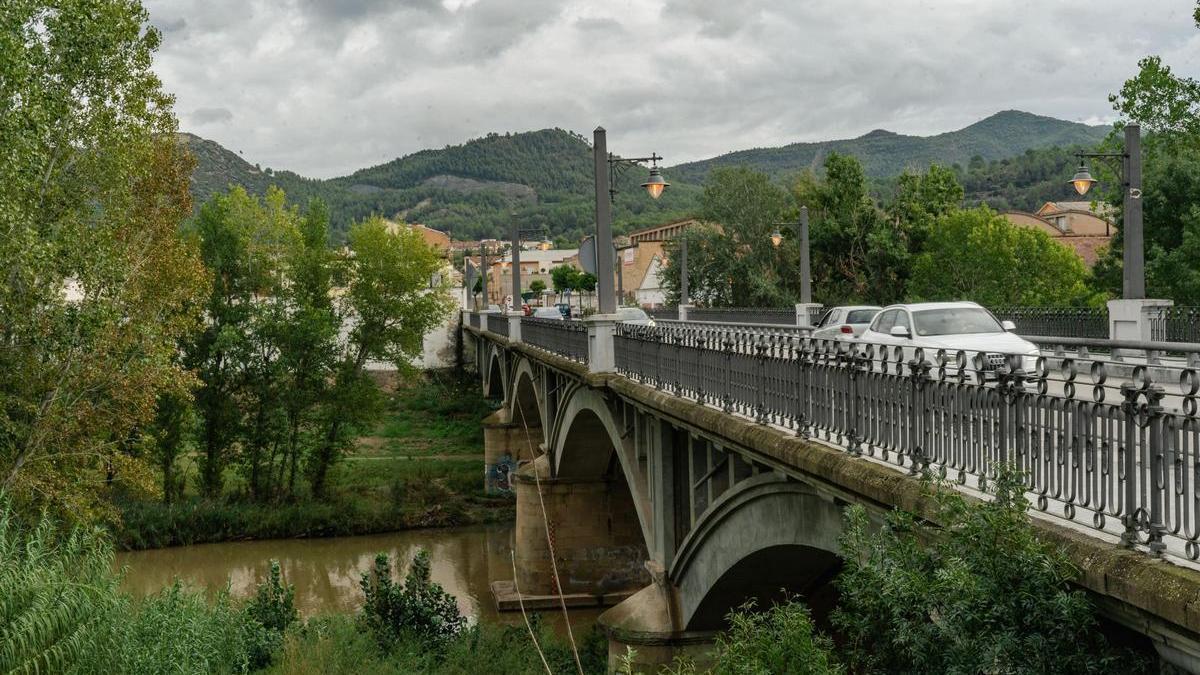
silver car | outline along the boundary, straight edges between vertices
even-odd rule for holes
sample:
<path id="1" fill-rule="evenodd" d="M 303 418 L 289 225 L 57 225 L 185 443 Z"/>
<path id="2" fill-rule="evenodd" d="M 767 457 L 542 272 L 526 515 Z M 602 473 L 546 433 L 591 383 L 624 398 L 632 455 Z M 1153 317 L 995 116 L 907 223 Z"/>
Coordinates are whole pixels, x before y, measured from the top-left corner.
<path id="1" fill-rule="evenodd" d="M 535 308 L 532 314 L 533 318 L 557 320 L 563 320 L 563 316 L 561 311 L 556 307 L 553 306 L 549 307 L 541 307 Z"/>
<path id="2" fill-rule="evenodd" d="M 814 338 L 829 339 L 851 339 L 861 335 L 881 308 L 877 306 L 859 305 L 833 307 L 824 314 L 811 334 Z"/>
<path id="3" fill-rule="evenodd" d="M 656 322 L 645 311 L 640 308 L 634 307 L 621 307 L 617 309 L 617 321 L 632 325 L 656 326 Z"/>

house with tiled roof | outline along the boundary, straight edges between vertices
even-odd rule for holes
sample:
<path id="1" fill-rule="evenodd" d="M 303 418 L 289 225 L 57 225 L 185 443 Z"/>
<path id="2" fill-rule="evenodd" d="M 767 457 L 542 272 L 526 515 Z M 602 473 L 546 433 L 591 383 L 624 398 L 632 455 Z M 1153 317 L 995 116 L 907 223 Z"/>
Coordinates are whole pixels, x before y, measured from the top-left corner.
<path id="1" fill-rule="evenodd" d="M 1096 263 L 1102 250 L 1110 245 L 1115 229 L 1113 222 L 1113 207 L 1103 202 L 1061 201 L 1048 201 L 1034 213 L 1018 211 L 1008 211 L 1000 213 L 1014 225 L 1036 229 L 1044 232 L 1057 242 L 1072 249 L 1090 267 Z"/>

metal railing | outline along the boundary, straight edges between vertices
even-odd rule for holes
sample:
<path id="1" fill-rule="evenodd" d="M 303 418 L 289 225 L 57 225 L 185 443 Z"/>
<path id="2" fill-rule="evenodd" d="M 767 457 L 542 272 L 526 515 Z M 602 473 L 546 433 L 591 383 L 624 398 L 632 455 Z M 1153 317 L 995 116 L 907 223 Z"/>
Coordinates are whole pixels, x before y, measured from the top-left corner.
<path id="1" fill-rule="evenodd" d="M 521 321 L 521 338 L 523 342 L 547 351 L 581 363 L 588 363 L 588 339 L 586 326 L 581 321 L 547 319 L 523 317 Z"/>
<path id="2" fill-rule="evenodd" d="M 732 333 L 738 335 L 777 335 L 804 336 L 812 333 L 810 328 L 793 325 L 766 323 L 734 323 L 728 322 L 691 320 L 685 321 L 656 319 L 657 323 L 673 329 L 688 331 L 709 331 L 717 334 Z"/>
<path id="3" fill-rule="evenodd" d="M 697 321 L 734 323 L 779 324 L 796 325 L 796 313 L 794 307 L 786 308 L 700 308 L 694 307 L 688 309 L 688 319 Z"/>
<path id="4" fill-rule="evenodd" d="M 617 370 L 632 379 L 698 402 L 840 446 L 851 455 L 867 456 L 914 474 L 926 472 L 975 488 L 983 488 L 1001 463 L 1012 463 L 1025 473 L 1031 501 L 1037 510 L 1116 535 L 1129 545 L 1195 560 L 1200 558 L 1200 420 L 1196 416 L 1200 378 L 1195 354 L 1153 367 L 1138 365 L 1124 371 L 1080 346 L 1062 346 L 1058 357 L 1016 354 L 927 351 L 853 341 L 829 341 L 791 335 L 765 335 L 719 327 L 639 326 L 617 325 L 614 349 Z"/>
<path id="5" fill-rule="evenodd" d="M 1102 308 L 1038 307 L 1000 307 L 991 309 L 992 313 L 1001 321 L 1010 320 L 1016 324 L 1018 334 L 1063 337 L 1105 339 L 1109 337 L 1109 319 L 1107 310 Z"/>
<path id="6" fill-rule="evenodd" d="M 469 325 L 472 327 L 477 329 L 480 328 L 480 319 L 481 315 L 477 312 L 468 312 Z"/>
<path id="7" fill-rule="evenodd" d="M 1200 307 L 1171 306 L 1155 308 L 1151 317 L 1151 338 L 1156 341 L 1183 342 L 1200 342 Z"/>
<path id="8" fill-rule="evenodd" d="M 509 329 L 508 316 L 501 314 L 487 314 L 487 330 L 494 333 L 507 337 L 509 336 Z"/>

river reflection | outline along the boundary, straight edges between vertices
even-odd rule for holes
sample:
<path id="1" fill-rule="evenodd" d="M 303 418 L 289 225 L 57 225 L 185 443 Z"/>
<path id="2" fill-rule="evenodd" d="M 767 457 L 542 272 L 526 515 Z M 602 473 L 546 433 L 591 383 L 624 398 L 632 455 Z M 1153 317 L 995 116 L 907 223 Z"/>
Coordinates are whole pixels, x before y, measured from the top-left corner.
<path id="1" fill-rule="evenodd" d="M 298 539 L 206 544 L 117 554 L 114 566 L 127 568 L 122 587 L 136 597 L 143 597 L 168 585 L 176 578 L 214 594 L 228 584 L 232 596 L 242 598 L 252 595 L 257 584 L 266 579 L 271 558 L 279 560 L 285 580 L 296 587 L 296 606 L 303 615 L 356 611 L 364 601 L 359 582 L 362 573 L 372 567 L 376 553 L 387 552 L 401 578 L 418 547 L 427 549 L 431 557 L 431 578 L 456 598 L 463 614 L 484 621 L 521 622 L 520 613 L 497 613 L 490 591 L 491 580 L 512 578 L 512 524 L 407 531 L 380 535 L 318 539 Z M 577 629 L 593 624 L 598 610 L 571 610 L 572 625 Z M 561 626 L 561 616 L 546 615 L 548 622 Z"/>

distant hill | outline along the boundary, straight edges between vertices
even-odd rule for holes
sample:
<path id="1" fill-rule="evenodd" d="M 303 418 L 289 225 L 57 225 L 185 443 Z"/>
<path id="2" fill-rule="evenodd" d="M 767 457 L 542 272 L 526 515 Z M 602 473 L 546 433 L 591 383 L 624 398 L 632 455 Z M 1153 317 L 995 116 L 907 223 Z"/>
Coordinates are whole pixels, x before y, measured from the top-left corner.
<path id="1" fill-rule="evenodd" d="M 777 177 L 807 169 L 818 170 L 827 155 L 834 152 L 853 155 L 861 159 L 867 176 L 879 178 L 897 175 L 906 170 L 924 170 L 932 163 L 950 166 L 957 164 L 965 166 L 976 156 L 988 161 L 1016 156 L 1028 150 L 1055 146 L 1094 145 L 1111 130 L 1106 126 L 1092 126 L 1011 110 L 995 114 L 960 130 L 924 137 L 903 135 L 883 130 L 876 130 L 854 139 L 792 144 L 776 148 L 762 148 L 732 152 L 714 158 L 671 167 L 671 179 L 701 183 L 713 167 L 737 165 L 751 166 Z"/>
<path id="2" fill-rule="evenodd" d="M 447 231 L 457 240 L 506 235 L 514 220 L 524 228 L 543 228 L 550 235 L 574 241 L 590 230 L 593 219 L 592 155 L 586 138 L 560 128 L 528 132 L 492 134 L 457 145 L 421 151 L 330 180 L 308 179 L 291 172 L 261 168 L 214 142 L 189 134 L 178 135 L 198 159 L 191 189 L 198 204 L 234 183 L 260 195 L 272 184 L 281 187 L 295 203 L 303 204 L 318 196 L 330 205 L 334 237 L 339 238 L 351 222 L 373 214 L 402 218 Z M 1024 206 L 1035 199 L 1023 191 L 1036 188 L 1039 197 L 1057 190 L 1059 158 L 1055 152 L 1034 150 L 1057 146 L 1095 145 L 1109 130 L 1016 111 L 1004 111 L 960 130 L 927 137 L 906 136 L 880 130 L 858 138 L 742 151 L 663 169 L 672 186 L 659 201 L 648 200 L 638 186 L 646 174 L 630 169 L 620 179 L 613 224 L 618 233 L 693 213 L 707 172 L 715 166 L 748 165 L 780 178 L 804 168 L 818 169 L 829 152 L 852 154 L 861 159 L 879 194 L 886 195 L 896 175 L 907 169 L 923 170 L 931 163 L 960 166 L 960 177 L 967 183 L 968 201 L 986 201 L 1000 208 Z M 1002 181 L 997 189 L 987 187 L 995 180 Z"/>

